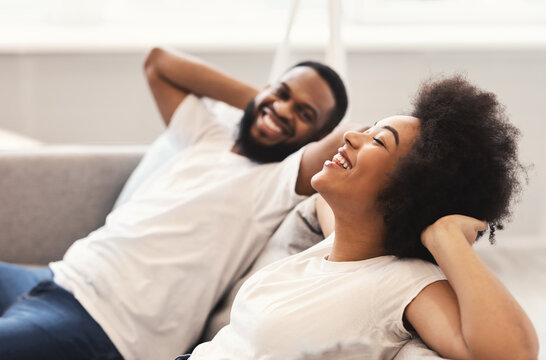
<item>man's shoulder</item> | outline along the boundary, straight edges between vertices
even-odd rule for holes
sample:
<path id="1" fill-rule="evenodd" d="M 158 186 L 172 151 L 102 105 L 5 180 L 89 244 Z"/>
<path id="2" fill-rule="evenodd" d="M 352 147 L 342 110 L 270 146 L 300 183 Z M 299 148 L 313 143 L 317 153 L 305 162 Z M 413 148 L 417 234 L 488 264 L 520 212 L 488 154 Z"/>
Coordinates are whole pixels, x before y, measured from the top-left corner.
<path id="1" fill-rule="evenodd" d="M 229 128 L 235 128 L 239 122 L 243 114 L 243 110 L 239 109 L 228 104 L 223 102 L 204 97 L 200 99 L 210 112 L 216 119 L 220 123 Z"/>
<path id="2" fill-rule="evenodd" d="M 227 136 L 231 139 L 235 131 L 232 122 L 227 120 L 226 116 L 216 110 L 215 102 L 207 98 L 199 97 L 194 94 L 189 94 L 178 106 L 173 114 L 167 130 L 171 137 L 175 139 L 179 143 L 186 146 L 207 140 L 215 139 L 219 136 L 223 139 Z"/>

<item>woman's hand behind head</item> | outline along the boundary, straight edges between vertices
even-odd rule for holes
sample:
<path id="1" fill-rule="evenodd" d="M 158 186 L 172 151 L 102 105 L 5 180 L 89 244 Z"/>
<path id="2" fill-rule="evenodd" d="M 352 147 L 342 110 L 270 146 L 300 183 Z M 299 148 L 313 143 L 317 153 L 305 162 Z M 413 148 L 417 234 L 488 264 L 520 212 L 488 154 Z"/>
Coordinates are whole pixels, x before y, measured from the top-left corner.
<path id="1" fill-rule="evenodd" d="M 448 235 L 456 231 L 462 233 L 467 242 L 471 245 L 475 242 L 479 231 L 483 231 L 487 229 L 487 223 L 469 216 L 459 215 L 448 215 L 439 219 L 423 231 L 421 235 L 421 240 L 424 246 L 431 251 L 431 248 L 437 246 L 439 242 L 454 240 Z"/>

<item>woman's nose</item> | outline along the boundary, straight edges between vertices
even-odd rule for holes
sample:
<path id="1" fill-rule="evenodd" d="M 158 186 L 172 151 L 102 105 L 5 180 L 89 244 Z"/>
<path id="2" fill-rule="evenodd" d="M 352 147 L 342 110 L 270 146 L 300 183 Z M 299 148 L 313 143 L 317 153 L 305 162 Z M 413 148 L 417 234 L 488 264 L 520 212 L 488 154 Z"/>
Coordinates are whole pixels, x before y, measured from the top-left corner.
<path id="1" fill-rule="evenodd" d="M 359 148 L 362 143 L 367 135 L 365 133 L 356 131 L 347 131 L 346 133 L 345 131 L 343 138 L 344 138 L 344 142 L 349 146 L 353 148 Z"/>

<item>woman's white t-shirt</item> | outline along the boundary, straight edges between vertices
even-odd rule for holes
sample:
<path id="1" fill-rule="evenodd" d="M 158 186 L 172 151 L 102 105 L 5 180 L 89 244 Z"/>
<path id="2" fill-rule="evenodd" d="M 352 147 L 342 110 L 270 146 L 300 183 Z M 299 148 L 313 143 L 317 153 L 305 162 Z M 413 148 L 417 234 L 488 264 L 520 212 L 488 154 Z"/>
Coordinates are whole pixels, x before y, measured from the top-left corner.
<path id="1" fill-rule="evenodd" d="M 346 262 L 333 262 L 326 259 L 331 250 L 334 235 L 302 253 L 278 261 L 260 270 L 245 282 L 236 297 L 232 308 L 230 324 L 223 328 L 212 341 L 198 346 L 191 356 L 191 360 L 210 359 L 298 359 L 306 355 L 337 348 L 342 349 L 356 343 L 370 343 L 368 358 L 381 359 L 394 357 L 403 344 L 411 338 L 411 334 L 403 327 L 403 314 L 406 307 L 423 288 L 436 281 L 446 279 L 439 267 L 419 259 L 399 259 L 394 256 L 383 256 L 360 261 Z"/>

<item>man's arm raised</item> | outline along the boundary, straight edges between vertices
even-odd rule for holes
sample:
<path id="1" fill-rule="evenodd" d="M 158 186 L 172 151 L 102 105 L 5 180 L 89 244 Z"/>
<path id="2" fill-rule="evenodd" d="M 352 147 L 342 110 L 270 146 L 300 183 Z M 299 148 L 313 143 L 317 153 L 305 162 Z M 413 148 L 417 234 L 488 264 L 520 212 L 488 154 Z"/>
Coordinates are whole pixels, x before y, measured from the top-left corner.
<path id="1" fill-rule="evenodd" d="M 343 123 L 339 125 L 330 133 L 317 142 L 309 144 L 302 155 L 296 186 L 296 193 L 302 195 L 310 195 L 316 192 L 311 185 L 311 180 L 312 176 L 322 169 L 323 165 L 326 160 L 331 159 L 338 152 L 338 148 L 344 145 L 343 136 L 345 132 L 352 130 L 364 131 L 370 126 L 363 126 L 362 124 L 350 123 Z"/>
<path id="2" fill-rule="evenodd" d="M 200 96 L 204 96 L 221 101 L 243 110 L 259 91 L 255 88 L 234 78 L 193 56 L 177 53 L 160 48 L 154 48 L 150 52 L 145 62 L 144 66 L 148 82 L 161 115 L 167 126 L 172 115 L 182 100 L 190 93 Z"/>
<path id="3" fill-rule="evenodd" d="M 320 194 L 316 198 L 316 211 L 319 224 L 321 228 L 323 234 L 325 238 L 329 236 L 334 232 L 335 228 L 335 217 L 332 210 L 328 204 Z"/>

